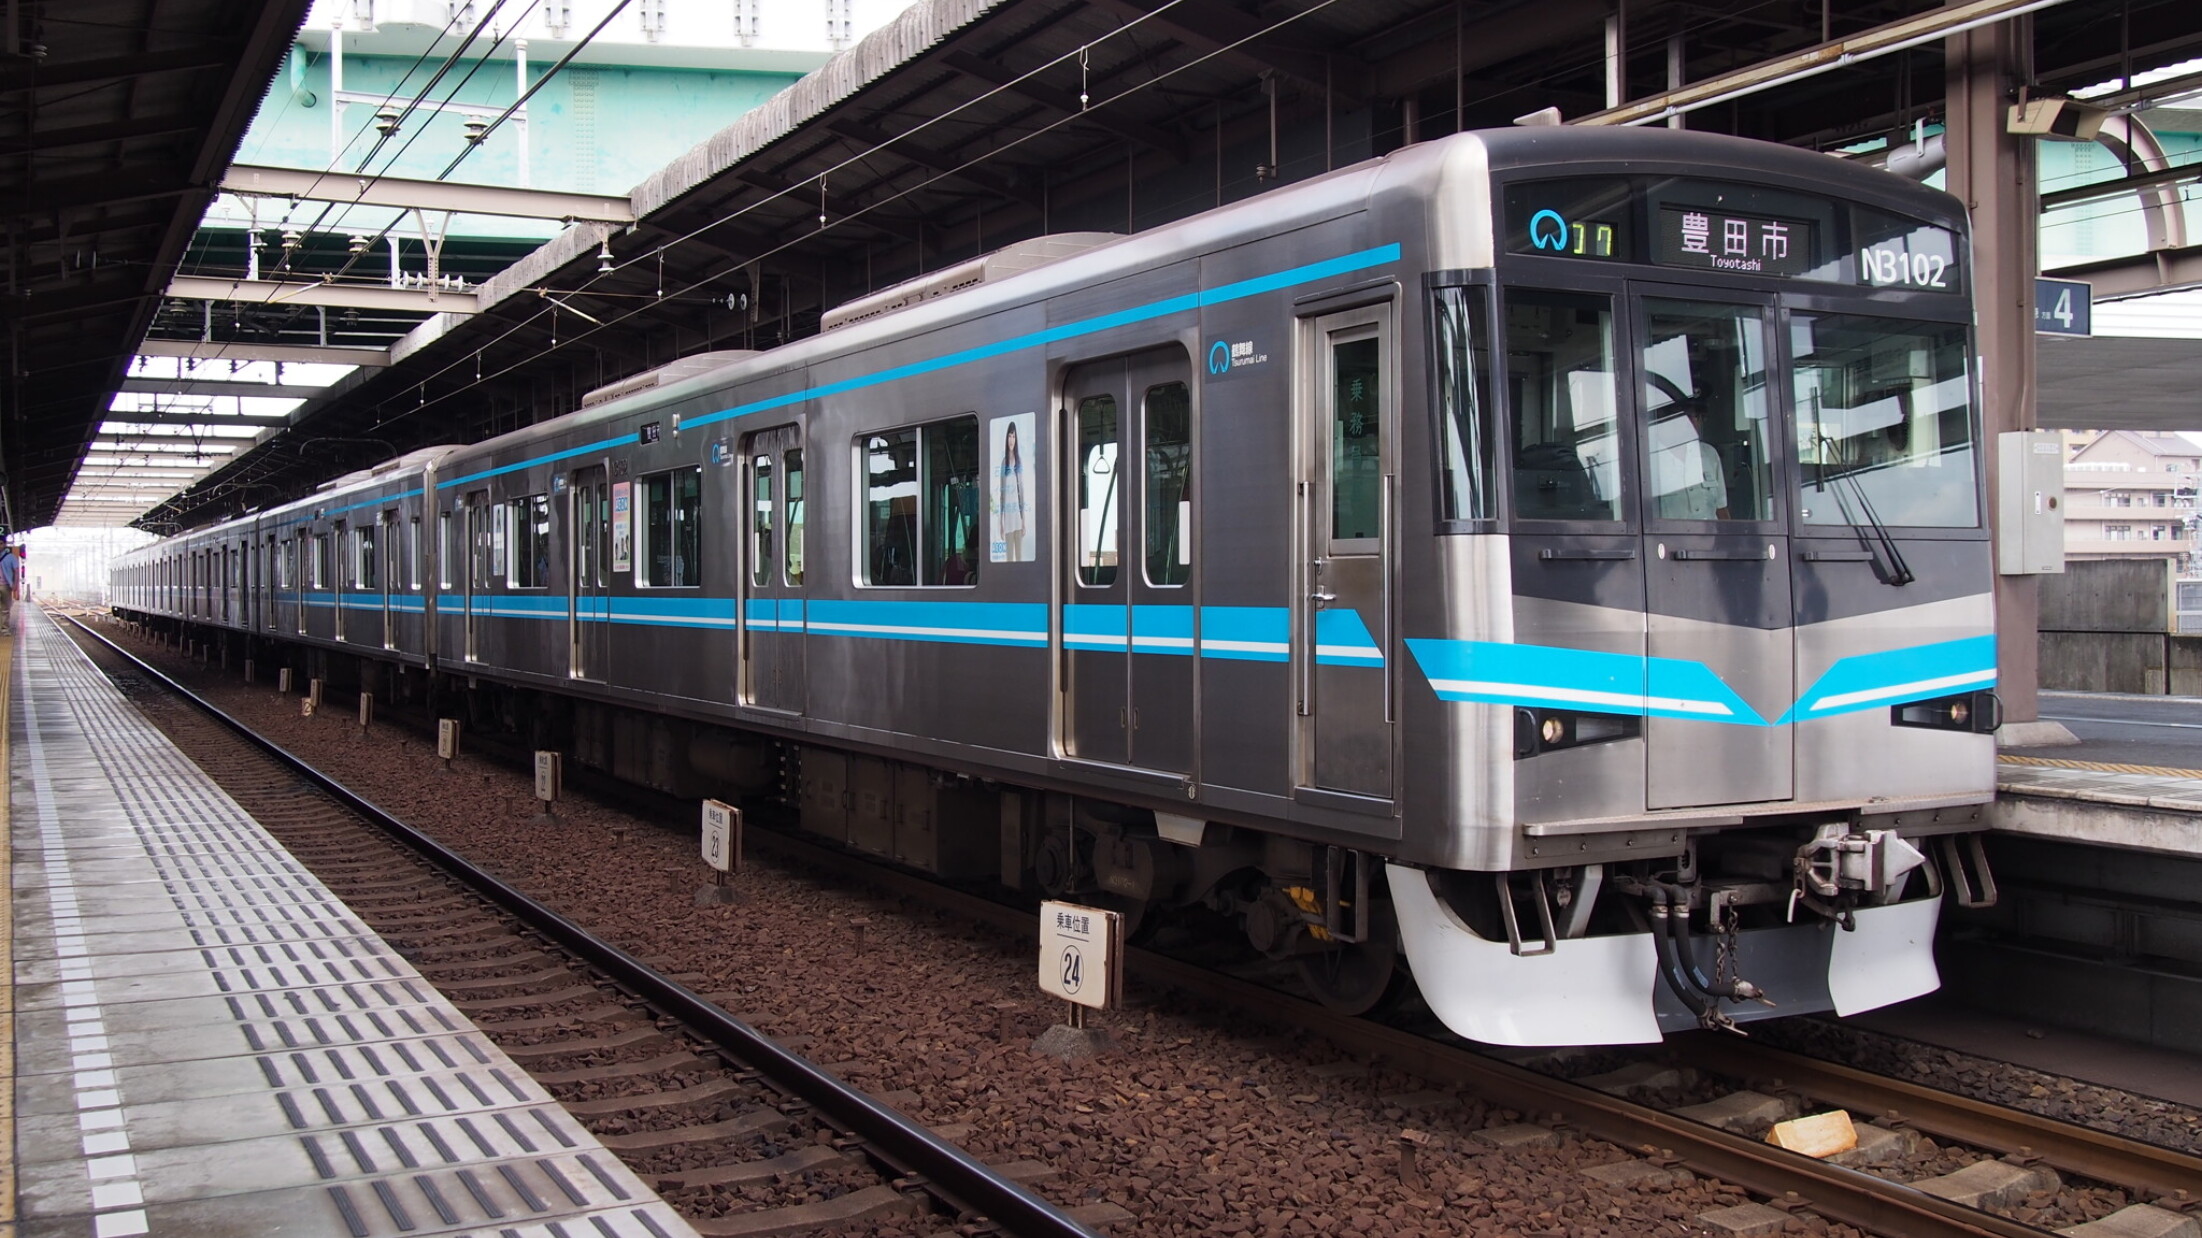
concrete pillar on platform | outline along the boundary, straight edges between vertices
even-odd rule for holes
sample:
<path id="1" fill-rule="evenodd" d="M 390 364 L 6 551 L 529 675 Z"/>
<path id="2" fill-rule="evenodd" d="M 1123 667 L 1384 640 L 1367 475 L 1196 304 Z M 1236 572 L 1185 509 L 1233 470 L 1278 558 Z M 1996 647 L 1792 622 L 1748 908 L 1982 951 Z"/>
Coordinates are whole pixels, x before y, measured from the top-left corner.
<path id="1" fill-rule="evenodd" d="M 2022 16 L 1951 36 L 1946 42 L 1947 189 L 1966 204 L 1972 224 L 1974 288 L 1984 407 L 1984 453 L 1989 493 L 1982 497 L 1991 520 L 2000 481 L 1996 446 L 1999 433 L 2036 428 L 2034 281 L 2038 271 L 2039 196 L 2034 139 L 2006 132 L 2006 114 L 2030 75 L 2032 20 Z M 2070 741 L 2062 726 L 2039 723 L 2039 578 L 2025 575 L 1995 576 L 2000 694 L 2006 706 L 2006 746 Z"/>

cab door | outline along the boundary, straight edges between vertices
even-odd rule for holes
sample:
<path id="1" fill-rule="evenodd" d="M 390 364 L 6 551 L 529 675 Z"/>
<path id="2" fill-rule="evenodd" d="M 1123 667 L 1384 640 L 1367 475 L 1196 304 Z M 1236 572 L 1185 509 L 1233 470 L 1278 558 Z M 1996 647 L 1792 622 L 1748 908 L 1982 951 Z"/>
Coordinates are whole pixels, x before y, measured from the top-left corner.
<path id="1" fill-rule="evenodd" d="M 1787 504 L 1780 499 L 1784 469 L 1771 299 L 1706 296 L 1703 289 L 1632 288 L 1646 583 L 1647 808 L 1666 809 L 1789 799 L 1793 793 L 1791 731 L 1771 724 L 1794 697 L 1794 639 Z"/>
<path id="2" fill-rule="evenodd" d="M 742 574 L 741 692 L 746 704 L 798 714 L 804 707 L 804 534 L 807 515 L 805 463 L 800 426 L 787 425 L 745 436 L 741 456 L 747 529 Z"/>
<path id="3" fill-rule="evenodd" d="M 1396 705 L 1392 684 L 1394 632 L 1393 595 L 1398 388 L 1390 304 L 1302 320 L 1299 356 L 1299 576 L 1292 616 L 1292 652 L 1300 721 L 1300 787 L 1387 802 L 1395 795 Z"/>

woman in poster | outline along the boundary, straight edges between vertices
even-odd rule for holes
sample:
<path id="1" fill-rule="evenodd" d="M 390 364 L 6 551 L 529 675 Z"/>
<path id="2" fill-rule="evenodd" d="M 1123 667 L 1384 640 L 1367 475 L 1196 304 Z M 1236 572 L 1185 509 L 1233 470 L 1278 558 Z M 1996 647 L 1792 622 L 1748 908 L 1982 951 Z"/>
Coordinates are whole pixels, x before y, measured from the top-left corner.
<path id="1" fill-rule="evenodd" d="M 1016 420 L 1010 418 L 1003 441 L 1003 450 L 996 477 L 996 534 L 1006 545 L 1006 558 L 1010 563 L 1027 561 L 1023 546 L 1027 525 L 1027 497 Z"/>

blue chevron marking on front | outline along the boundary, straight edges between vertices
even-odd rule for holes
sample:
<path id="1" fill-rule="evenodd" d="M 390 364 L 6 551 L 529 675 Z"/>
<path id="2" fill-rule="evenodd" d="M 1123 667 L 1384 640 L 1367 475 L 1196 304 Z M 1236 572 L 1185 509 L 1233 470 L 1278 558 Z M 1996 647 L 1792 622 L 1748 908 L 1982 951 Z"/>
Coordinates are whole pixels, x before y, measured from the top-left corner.
<path id="1" fill-rule="evenodd" d="M 1698 662 L 1560 647 L 1411 637 L 1405 643 L 1440 699 L 1554 707 L 1629 715 L 1669 717 L 1764 727 L 1766 721 L 1708 667 Z"/>
<path id="2" fill-rule="evenodd" d="M 1780 720 L 1785 723 L 1821 718 L 1991 687 L 1997 682 L 1996 641 L 1994 635 L 1983 635 L 1841 658 L 1824 672 Z"/>

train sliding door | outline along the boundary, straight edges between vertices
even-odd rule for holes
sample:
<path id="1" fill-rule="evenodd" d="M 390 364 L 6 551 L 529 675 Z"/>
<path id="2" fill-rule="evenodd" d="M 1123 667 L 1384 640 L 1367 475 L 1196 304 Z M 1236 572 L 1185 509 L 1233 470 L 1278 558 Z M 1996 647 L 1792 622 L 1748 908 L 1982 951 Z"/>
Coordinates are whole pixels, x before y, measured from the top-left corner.
<path id="1" fill-rule="evenodd" d="M 1167 348 L 1076 368 L 1066 383 L 1069 512 L 1063 526 L 1070 548 L 1062 625 L 1067 676 L 1063 731 L 1067 756 L 1180 775 L 1191 771 L 1196 738 L 1193 478 L 1196 431 L 1189 362 L 1181 349 Z"/>
<path id="2" fill-rule="evenodd" d="M 1648 809 L 1668 809 L 1789 799 L 1793 792 L 1791 728 L 1768 725 L 1794 697 L 1794 635 L 1786 503 L 1779 496 L 1779 391 L 1773 380 L 1771 298 L 1709 300 L 1702 289 L 1663 290 L 1639 284 L 1632 291 L 1645 531 L 1647 694 L 1654 704 L 1645 722 Z"/>
<path id="3" fill-rule="evenodd" d="M 745 704 L 799 714 L 804 709 L 804 574 L 805 474 L 801 427 L 789 424 L 745 436 L 742 449 L 744 501 L 748 524 L 742 576 L 741 693 Z"/>
<path id="4" fill-rule="evenodd" d="M 601 681 L 608 677 L 611 642 L 611 623 L 609 606 L 611 513 L 606 467 L 600 464 L 575 471 L 571 478 L 567 511 L 569 604 L 569 676 L 578 679 Z"/>
<path id="5" fill-rule="evenodd" d="M 1299 576 L 1292 619 L 1292 658 L 1300 723 L 1298 782 L 1302 789 L 1388 801 L 1394 796 L 1395 708 L 1392 687 L 1394 628 L 1391 582 L 1395 544 L 1395 492 L 1398 389 L 1388 304 L 1303 320 L 1298 365 L 1301 514 Z"/>

